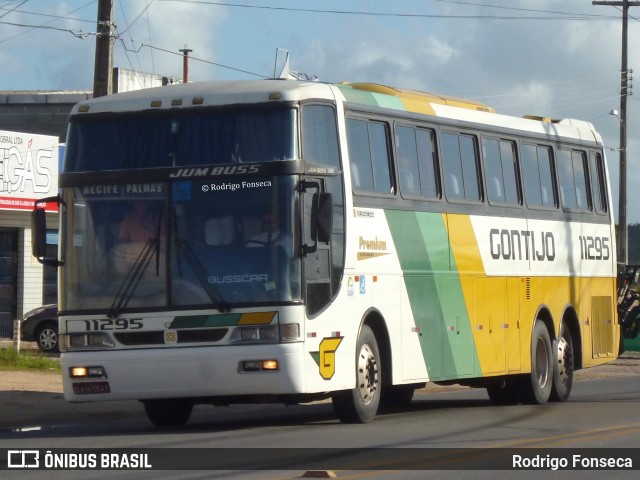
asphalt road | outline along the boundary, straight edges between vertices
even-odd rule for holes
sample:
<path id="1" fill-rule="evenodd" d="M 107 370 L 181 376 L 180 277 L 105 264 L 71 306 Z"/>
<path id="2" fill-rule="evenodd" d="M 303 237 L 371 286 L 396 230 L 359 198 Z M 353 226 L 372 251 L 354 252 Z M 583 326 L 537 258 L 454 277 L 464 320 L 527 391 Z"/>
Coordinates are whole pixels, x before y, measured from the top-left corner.
<path id="1" fill-rule="evenodd" d="M 410 408 L 379 415 L 373 423 L 365 425 L 343 425 L 335 420 L 331 405 L 327 403 L 300 406 L 260 405 L 221 407 L 197 406 L 188 425 L 178 430 L 158 430 L 149 424 L 139 402 L 69 404 L 64 402 L 60 393 L 24 390 L 0 391 L 0 449 L 92 448 L 101 451 L 114 448 L 167 449 L 169 455 L 178 448 L 208 449 L 202 455 L 220 455 L 223 447 L 230 454 L 245 455 L 247 467 L 260 458 L 266 447 L 296 454 L 301 447 L 332 456 L 326 466 L 338 465 L 337 478 L 460 478 L 462 472 L 448 469 L 461 465 L 460 457 L 445 456 L 439 459 L 438 470 L 416 471 L 396 471 L 396 461 L 377 448 L 415 448 L 420 449 L 479 448 L 482 456 L 505 449 L 560 449 L 565 452 L 588 448 L 606 455 L 614 455 L 621 448 L 634 447 L 633 454 L 639 456 L 640 434 L 640 354 L 625 354 L 613 364 L 578 372 L 571 399 L 565 403 L 551 403 L 544 406 L 516 406 L 498 407 L 491 405 L 484 390 L 453 388 L 429 388 L 418 392 Z M 306 471 L 305 465 L 298 463 L 287 469 L 256 471 L 175 471 L 133 472 L 129 471 L 29 472 L 29 478 L 209 478 L 297 478 Z M 553 472 L 563 478 L 637 478 L 637 470 L 619 469 Z M 355 464 L 335 462 L 336 453 L 325 448 L 343 449 L 342 454 L 367 452 L 366 458 L 358 458 L 358 466 L 372 471 L 355 470 Z M 500 478 L 547 478 L 548 468 L 536 471 L 498 471 Z M 493 478 L 497 475 L 480 467 L 463 471 L 468 478 Z M 3 478 L 24 478 L 24 472 L 0 472 Z M 0 371 L 0 389 L 4 382 Z M 634 468 L 640 468 L 640 458 Z"/>

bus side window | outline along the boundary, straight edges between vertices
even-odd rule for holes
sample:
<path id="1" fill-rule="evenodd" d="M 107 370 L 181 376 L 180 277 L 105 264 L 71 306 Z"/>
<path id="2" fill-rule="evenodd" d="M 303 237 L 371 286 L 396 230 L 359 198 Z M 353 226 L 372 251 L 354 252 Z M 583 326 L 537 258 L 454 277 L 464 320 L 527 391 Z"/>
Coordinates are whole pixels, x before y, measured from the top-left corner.
<path id="1" fill-rule="evenodd" d="M 414 128 L 407 126 L 396 126 L 395 131 L 397 159 L 398 163 L 399 177 L 401 194 L 411 196 L 420 196 L 419 174 L 418 155 Z"/>
<path id="2" fill-rule="evenodd" d="M 577 210 L 578 208 L 576 193 L 575 181 L 574 177 L 570 150 L 562 149 L 558 149 L 556 153 L 557 157 L 557 166 L 559 178 L 560 192 L 560 198 L 562 207 L 566 210 Z"/>
<path id="3" fill-rule="evenodd" d="M 554 188 L 554 183 L 552 159 L 551 151 L 549 147 L 529 144 L 522 144 L 521 149 L 523 176 L 525 192 L 525 196 L 528 206 L 534 207 L 557 208 L 557 203 L 556 191 Z"/>
<path id="4" fill-rule="evenodd" d="M 443 165 L 445 177 L 445 191 L 449 200 L 481 201 L 481 196 L 479 170 L 476 139 L 472 135 L 442 132 L 441 137 L 441 142 Z"/>
<path id="5" fill-rule="evenodd" d="M 303 158 L 306 160 L 325 165 L 333 166 L 339 169 L 340 163 L 338 142 L 335 112 L 333 108 L 327 105 L 322 105 L 312 104 L 303 106 L 302 117 L 302 136 Z"/>
<path id="6" fill-rule="evenodd" d="M 587 177 L 588 170 L 585 152 L 576 150 L 558 149 L 557 154 L 558 169 L 561 192 L 562 207 L 568 210 L 588 211 L 592 211 L 591 201 L 588 190 L 589 183 Z"/>
<path id="7" fill-rule="evenodd" d="M 379 122 L 369 122 L 370 143 L 371 149 L 371 156 L 374 175 L 374 187 L 376 192 L 385 194 L 394 193 L 393 183 L 391 177 L 391 168 L 390 161 L 388 132 L 386 124 Z"/>
<path id="8" fill-rule="evenodd" d="M 351 162 L 352 184 L 355 190 L 384 194 L 394 194 L 394 189 L 391 174 L 391 161 L 389 153 L 389 141 L 387 124 L 380 122 L 348 118 L 346 122 L 349 154 Z"/>
<path id="9" fill-rule="evenodd" d="M 374 184 L 373 171 L 371 163 L 368 126 L 366 121 L 352 118 L 348 118 L 346 123 L 348 142 L 348 148 L 350 159 L 352 178 L 352 183 L 355 190 L 370 191 L 374 191 Z"/>
<path id="10" fill-rule="evenodd" d="M 484 138 L 482 142 L 482 147 L 485 173 L 487 182 L 487 195 L 490 204 L 494 204 L 501 205 L 505 203 L 504 191 L 502 187 L 503 181 L 503 175 L 501 161 L 499 140 L 490 138 Z"/>
<path id="11" fill-rule="evenodd" d="M 520 171 L 518 167 L 516 143 L 512 141 L 500 140 L 500 151 L 502 166 L 504 194 L 506 203 L 513 205 L 522 205 L 522 196 L 520 184 Z"/>
<path id="12" fill-rule="evenodd" d="M 438 197 L 437 175 L 437 160 L 435 144 L 435 134 L 433 130 L 419 127 L 395 125 L 396 150 L 401 194 L 404 196 L 419 197 L 434 199 Z"/>
<path id="13" fill-rule="evenodd" d="M 441 134 L 442 161 L 445 181 L 445 192 L 448 200 L 454 200 L 463 198 L 461 194 L 460 185 L 460 180 L 462 177 L 462 170 L 460 162 L 460 149 L 457 135 L 445 132 Z"/>
<path id="14" fill-rule="evenodd" d="M 572 151 L 572 160 L 576 189 L 577 206 L 582 211 L 592 211 L 592 201 L 589 192 L 588 169 L 585 151 Z"/>
<path id="15" fill-rule="evenodd" d="M 440 197 L 440 189 L 438 179 L 438 163 L 435 131 L 431 129 L 418 128 L 416 131 L 416 137 L 418 154 L 420 177 L 420 186 L 422 195 L 426 198 L 434 199 Z"/>
<path id="16" fill-rule="evenodd" d="M 501 140 L 490 138 L 483 138 L 482 143 L 482 147 L 484 166 L 487 183 L 487 195 L 490 204 L 501 205 L 521 205 L 521 200 L 516 155 L 515 142 L 508 140 Z"/>
<path id="17" fill-rule="evenodd" d="M 591 181 L 591 189 L 594 207 L 597 213 L 602 214 L 607 212 L 607 198 L 605 186 L 604 170 L 603 167 L 602 157 L 600 153 L 590 152 L 589 159 L 589 168 L 590 172 L 589 176 Z"/>
<path id="18" fill-rule="evenodd" d="M 557 208 L 558 204 L 556 190 L 554 186 L 553 161 L 553 157 L 550 148 L 545 146 L 537 146 L 537 154 L 541 186 L 549 192 L 549 196 L 543 197 L 543 206 L 549 208 Z"/>

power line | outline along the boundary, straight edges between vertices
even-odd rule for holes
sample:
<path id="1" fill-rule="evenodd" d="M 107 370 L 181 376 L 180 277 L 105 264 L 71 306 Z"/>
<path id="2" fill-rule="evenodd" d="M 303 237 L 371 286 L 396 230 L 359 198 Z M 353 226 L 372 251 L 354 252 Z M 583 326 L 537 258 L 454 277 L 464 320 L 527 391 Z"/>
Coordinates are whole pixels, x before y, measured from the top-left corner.
<path id="1" fill-rule="evenodd" d="M 55 20 L 68 20 L 86 23 L 94 24 L 96 20 L 87 20 L 75 17 L 71 17 L 63 15 L 58 15 L 48 14 L 37 12 L 28 11 L 15 9 L 10 9 L 6 7 L 0 7 L 0 10 L 5 10 L 6 14 L 0 15 L 0 19 L 10 13 L 20 13 L 26 15 L 37 16 L 42 17 L 51 18 Z M 79 8 L 84 8 L 83 6 Z M 22 2 L 22 4 L 26 2 Z"/>
<path id="2" fill-rule="evenodd" d="M 153 1 L 154 0 L 146 0 L 144 1 L 149 3 L 145 9 L 147 22 L 148 39 L 150 43 L 152 42 L 151 33 L 151 27 L 149 19 L 149 12 L 148 8 Z M 150 50 L 150 54 L 152 67 L 152 71 L 155 72 L 155 63 L 154 59 L 153 50 Z"/>
<path id="3" fill-rule="evenodd" d="M 134 19 L 130 24 L 127 24 L 127 29 L 120 33 L 126 33 L 135 23 L 142 15 L 146 13 L 153 2 L 153 0 L 152 0 L 147 3 L 145 7 Z M 124 13 L 124 8 L 121 8 L 123 11 Z"/>
<path id="4" fill-rule="evenodd" d="M 239 68 L 233 67 L 215 62 L 206 60 L 198 57 L 189 56 L 189 59 L 197 61 L 204 63 L 238 72 L 243 73 L 254 76 L 267 79 L 271 77 Z M 183 55 L 179 53 L 169 50 L 151 45 L 147 44 L 141 44 L 137 50 L 129 49 L 123 43 L 123 47 L 125 50 L 138 52 L 142 48 L 149 48 L 152 50 L 156 50 L 175 55 L 182 57 Z"/>
<path id="5" fill-rule="evenodd" d="M 241 8 L 308 13 L 348 15 L 383 17 L 416 18 L 447 19 L 455 19 L 466 20 L 470 19 L 481 20 L 543 20 L 547 21 L 552 20 L 610 20 L 619 18 L 613 16 L 576 13 L 570 13 L 539 11 L 531 10 L 540 13 L 547 13 L 555 16 L 527 16 L 523 15 L 517 16 L 483 15 L 420 14 L 387 12 L 373 12 L 349 10 L 321 9 L 317 9 L 290 7 L 283 7 L 260 5 L 252 5 L 222 2 L 218 2 L 201 0 L 159 0 L 165 2 L 197 4 Z"/>
<path id="6" fill-rule="evenodd" d="M 58 19 L 67 18 L 66 16 L 74 13 L 96 2 L 96 0 L 92 0 L 87 3 L 75 9 L 68 13 L 63 16 L 53 16 L 53 19 L 40 25 L 11 24 L 10 25 L 21 27 L 25 27 L 29 29 L 12 36 L 0 40 L 0 43 L 3 43 L 12 39 L 16 38 L 20 36 L 28 33 L 36 29 L 48 29 L 64 31 L 71 33 L 75 36 L 79 38 L 84 38 L 82 32 L 76 32 L 72 30 L 56 28 L 47 26 Z"/>
<path id="7" fill-rule="evenodd" d="M 118 0 L 120 5 L 120 9 L 125 22 L 126 28 L 123 32 L 118 32 L 117 25 L 115 29 L 116 31 L 116 36 L 121 39 L 122 43 L 125 41 L 121 38 L 125 32 L 129 34 L 129 40 L 133 46 L 134 42 L 130 30 L 131 23 L 130 25 L 128 21 L 126 15 L 126 11 L 122 3 L 122 0 Z M 140 59 L 136 51 L 135 54 L 138 65 L 139 70 L 142 70 Z M 125 49 L 125 55 L 131 66 L 133 71 L 135 70 L 129 57 Z"/>
<path id="8" fill-rule="evenodd" d="M 14 11 L 19 7 L 25 3 L 26 3 L 27 0 L 23 0 L 20 4 L 10 9 L 4 8 L 1 9 L 6 10 L 8 11 L 0 16 L 0 18 L 2 18 L 7 15 Z"/>
<path id="9" fill-rule="evenodd" d="M 52 30 L 70 33 L 78 38 L 85 38 L 91 35 L 96 35 L 96 32 L 90 32 L 74 31 L 74 30 L 55 27 L 44 25 L 34 25 L 0 21 L 0 25 L 1 24 L 18 27 L 34 29 Z M 19 35 L 15 35 L 17 36 L 7 38 L 0 41 L 2 43 L 10 39 L 14 38 Z"/>
<path id="10" fill-rule="evenodd" d="M 608 86 L 611 81 L 620 77 L 609 73 L 590 76 L 582 76 L 574 78 L 561 80 L 550 80 L 546 78 L 539 80 L 554 89 L 554 92 L 561 91 L 567 91 L 571 92 L 578 88 L 584 88 L 589 87 L 607 91 L 611 90 Z M 496 89 L 495 85 L 488 86 L 478 90 L 475 82 L 469 81 L 458 81 L 446 77 L 449 84 L 458 84 L 457 90 L 466 92 L 461 94 L 456 94 L 454 89 L 451 91 L 451 95 L 455 95 L 479 99 L 480 98 L 491 98 L 515 95 L 519 95 L 519 93 L 500 94 L 492 94 Z M 468 93 L 467 86 L 473 88 L 472 93 Z M 441 76 L 436 76 L 436 78 L 445 78 Z M 532 78 L 528 80 L 536 80 Z M 485 94 L 488 90 L 489 94 Z"/>
<path id="11" fill-rule="evenodd" d="M 465 1 L 457 0 L 430 0 L 435 2 L 457 4 L 470 6 L 474 6 L 507 10 L 518 11 L 553 14 L 564 15 L 581 15 L 587 17 L 593 17 L 602 18 L 602 16 L 598 14 L 587 14 L 556 11 L 551 11 L 545 10 L 516 7 L 501 6 L 497 5 L 481 3 L 477 3 Z"/>

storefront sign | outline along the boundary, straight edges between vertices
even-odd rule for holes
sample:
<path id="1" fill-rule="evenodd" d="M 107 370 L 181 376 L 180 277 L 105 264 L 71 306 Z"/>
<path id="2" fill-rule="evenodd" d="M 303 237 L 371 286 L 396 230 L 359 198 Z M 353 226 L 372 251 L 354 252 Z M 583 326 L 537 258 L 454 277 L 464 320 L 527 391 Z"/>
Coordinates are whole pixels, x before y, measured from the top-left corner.
<path id="1" fill-rule="evenodd" d="M 5 131 L 0 130 L 0 209 L 7 210 L 32 210 L 36 200 L 50 196 L 54 196 L 58 190 L 58 137 Z M 46 211 L 56 211 L 58 207 L 54 204 L 47 204 Z"/>

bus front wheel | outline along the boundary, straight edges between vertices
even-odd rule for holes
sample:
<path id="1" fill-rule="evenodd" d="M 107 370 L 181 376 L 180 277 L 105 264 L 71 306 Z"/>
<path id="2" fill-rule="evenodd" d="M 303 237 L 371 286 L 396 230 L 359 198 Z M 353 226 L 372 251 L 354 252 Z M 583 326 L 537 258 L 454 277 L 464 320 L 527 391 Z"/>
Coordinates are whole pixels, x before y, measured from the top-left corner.
<path id="1" fill-rule="evenodd" d="M 364 324 L 358 338 L 356 364 L 356 385 L 354 389 L 336 392 L 332 396 L 334 410 L 339 420 L 346 423 L 367 423 L 372 421 L 377 413 L 381 394 L 381 365 L 377 341 L 370 327 Z"/>
<path id="2" fill-rule="evenodd" d="M 177 427 L 182 426 L 187 423 L 191 415 L 193 407 L 193 403 L 182 399 L 162 399 L 158 400 L 148 400 L 142 401 L 148 418 L 153 425 L 160 427 Z"/>

